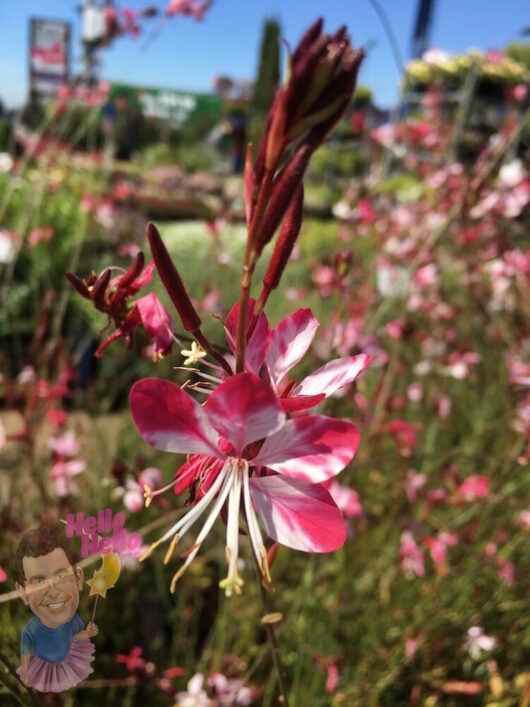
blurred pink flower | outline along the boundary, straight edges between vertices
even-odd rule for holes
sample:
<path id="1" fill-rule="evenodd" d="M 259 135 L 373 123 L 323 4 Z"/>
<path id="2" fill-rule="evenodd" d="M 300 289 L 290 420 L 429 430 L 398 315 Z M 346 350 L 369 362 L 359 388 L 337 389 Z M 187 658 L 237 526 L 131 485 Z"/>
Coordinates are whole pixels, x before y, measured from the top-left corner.
<path id="1" fill-rule="evenodd" d="M 228 678 L 220 673 L 212 673 L 208 678 L 208 686 L 214 688 L 215 692 L 215 700 L 214 704 L 223 707 L 227 707 L 246 706 L 251 704 L 254 698 L 252 691 L 245 685 L 243 680 L 239 678 Z"/>
<path id="2" fill-rule="evenodd" d="M 442 532 L 436 537 L 429 536 L 424 540 L 425 544 L 429 549 L 433 562 L 437 565 L 445 564 L 446 560 L 447 550 L 448 547 L 452 547 L 456 545 L 458 541 L 458 536 L 453 533 L 448 533 Z"/>
<path id="3" fill-rule="evenodd" d="M 337 661 L 331 660 L 327 666 L 327 674 L 325 686 L 325 691 L 329 694 L 335 691 L 337 687 L 339 680 L 339 667 Z"/>
<path id="4" fill-rule="evenodd" d="M 417 382 L 412 382 L 409 386 L 407 390 L 407 395 L 408 399 L 412 402 L 418 402 L 422 400 L 423 396 L 423 387 L 421 383 Z"/>
<path id="5" fill-rule="evenodd" d="M 528 94 L 528 87 L 524 84 L 517 84 L 514 88 L 512 93 L 513 97 L 516 101 L 520 102 L 524 101 Z"/>
<path id="6" fill-rule="evenodd" d="M 28 243 L 30 247 L 34 247 L 40 243 L 45 242 L 49 243 L 52 239 L 54 235 L 54 229 L 50 226 L 45 227 L 41 227 L 33 229 L 28 239 Z"/>
<path id="7" fill-rule="evenodd" d="M 61 427 L 65 424 L 67 419 L 67 415 L 65 411 L 60 409 L 54 408 L 49 408 L 46 413 L 46 419 L 53 425 L 57 427 Z"/>
<path id="8" fill-rule="evenodd" d="M 472 501 L 481 498 L 487 497 L 489 490 L 489 477 L 482 475 L 471 475 L 457 488 L 457 493 L 467 501 Z"/>
<path id="9" fill-rule="evenodd" d="M 415 502 L 417 497 L 417 491 L 424 486 L 427 481 L 427 476 L 422 473 L 418 473 L 413 469 L 409 469 L 406 474 L 405 489 L 406 496 L 410 503 Z"/>
<path id="10" fill-rule="evenodd" d="M 145 486 L 148 486 L 152 491 L 163 483 L 163 478 L 160 470 L 154 467 L 151 467 L 144 470 L 140 475 L 137 481 L 130 479 L 126 480 L 125 492 L 123 496 L 123 501 L 126 508 L 132 512 L 138 512 L 144 507 L 145 503 L 145 495 L 144 497 Z"/>
<path id="11" fill-rule="evenodd" d="M 507 362 L 509 377 L 511 383 L 524 387 L 530 387 L 530 362 L 527 363 L 517 359 L 509 359 Z"/>
<path id="12" fill-rule="evenodd" d="M 333 480 L 329 484 L 325 484 L 331 496 L 345 517 L 359 519 L 363 517 L 364 513 L 360 502 L 359 495 L 356 491 Z"/>
<path id="13" fill-rule="evenodd" d="M 404 323 L 400 320 L 392 320 L 385 325 L 386 332 L 391 339 L 400 340 L 403 336 L 404 331 L 405 327 Z"/>
<path id="14" fill-rule="evenodd" d="M 144 658 L 142 658 L 143 649 L 139 646 L 134 646 L 129 654 L 116 654 L 116 661 L 125 665 L 128 671 L 132 672 L 144 669 L 146 662 Z"/>
<path id="15" fill-rule="evenodd" d="M 416 432 L 418 425 L 414 423 L 410 423 L 401 419 L 396 419 L 387 423 L 386 427 L 386 431 L 390 433 L 394 439 L 397 448 L 400 455 L 407 457 L 411 455 L 416 446 Z"/>
<path id="16" fill-rule="evenodd" d="M 50 471 L 50 479 L 55 482 L 55 491 L 58 496 L 64 497 L 71 493 L 79 491 L 77 485 L 72 481 L 72 477 L 84 472 L 86 466 L 84 461 L 80 460 L 72 460 L 67 462 L 61 461 L 57 461 L 52 467 Z"/>
<path id="17" fill-rule="evenodd" d="M 411 532 L 405 530 L 401 535 L 400 561 L 403 572 L 407 575 L 414 575 L 423 577 L 425 575 L 424 558 L 423 552 L 418 546 Z"/>
<path id="18" fill-rule="evenodd" d="M 509 586 L 513 586 L 515 582 L 515 567 L 513 563 L 507 560 L 501 560 L 499 564 L 498 576 L 503 582 Z"/>
<path id="19" fill-rule="evenodd" d="M 408 662 L 413 659 L 417 651 L 418 643 L 417 639 L 407 639 L 405 643 L 405 657 Z"/>
<path id="20" fill-rule="evenodd" d="M 526 531 L 530 530 L 530 508 L 524 510 L 519 513 L 517 521 L 518 525 L 521 530 Z"/>
<path id="21" fill-rule="evenodd" d="M 2 582 L 6 581 L 7 577 L 7 575 L 4 569 L 0 566 L 0 582 Z"/>
<path id="22" fill-rule="evenodd" d="M 50 437 L 48 440 L 48 445 L 49 449 L 59 456 L 64 457 L 72 457 L 79 453 L 80 444 L 72 431 L 69 431 L 61 437 Z"/>
<path id="23" fill-rule="evenodd" d="M 330 265 L 318 265 L 313 270 L 312 279 L 319 294 L 323 297 L 328 297 L 332 295 L 336 277 L 335 271 Z"/>

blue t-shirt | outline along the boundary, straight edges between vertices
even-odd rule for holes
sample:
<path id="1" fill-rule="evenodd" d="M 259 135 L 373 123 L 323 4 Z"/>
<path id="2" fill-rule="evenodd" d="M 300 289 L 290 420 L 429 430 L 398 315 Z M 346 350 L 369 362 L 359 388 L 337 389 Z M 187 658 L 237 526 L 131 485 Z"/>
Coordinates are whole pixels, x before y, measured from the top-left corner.
<path id="1" fill-rule="evenodd" d="M 69 653 L 74 636 L 80 631 L 84 629 L 84 624 L 76 612 L 70 621 L 56 628 L 50 628 L 45 626 L 36 615 L 25 624 L 21 636 L 21 654 L 33 654 L 37 657 L 49 663 L 60 663 L 64 661 Z"/>

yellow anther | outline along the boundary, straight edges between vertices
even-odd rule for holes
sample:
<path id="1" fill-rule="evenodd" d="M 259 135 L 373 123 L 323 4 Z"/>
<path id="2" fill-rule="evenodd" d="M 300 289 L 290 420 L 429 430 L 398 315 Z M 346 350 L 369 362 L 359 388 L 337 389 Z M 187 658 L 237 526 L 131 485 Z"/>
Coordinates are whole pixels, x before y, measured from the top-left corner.
<path id="1" fill-rule="evenodd" d="M 236 575 L 227 577 L 219 582 L 219 587 L 225 590 L 225 594 L 227 597 L 231 597 L 233 593 L 239 596 L 242 594 L 242 589 L 244 582 L 242 578 Z"/>
<path id="2" fill-rule="evenodd" d="M 172 579 L 170 587 L 170 592 L 173 594 L 175 591 L 176 584 L 181 577 L 185 572 L 189 566 L 185 563 L 175 574 Z"/>
<path id="3" fill-rule="evenodd" d="M 152 490 L 148 484 L 144 484 L 144 491 L 143 495 L 145 499 L 145 505 L 148 509 L 152 502 L 153 498 L 152 494 Z"/>
<path id="4" fill-rule="evenodd" d="M 139 559 L 140 562 L 151 556 L 151 555 L 158 545 L 160 545 L 162 541 L 161 539 L 160 539 L 156 541 L 141 555 Z"/>
<path id="5" fill-rule="evenodd" d="M 261 572 L 264 579 L 268 586 L 272 585 L 272 581 L 268 562 L 268 558 L 266 550 L 263 546 L 261 549 L 262 561 L 259 563 Z"/>
<path id="6" fill-rule="evenodd" d="M 179 536 L 177 532 L 172 539 L 172 540 L 164 558 L 164 564 L 168 564 L 170 560 L 175 548 L 179 541 Z"/>

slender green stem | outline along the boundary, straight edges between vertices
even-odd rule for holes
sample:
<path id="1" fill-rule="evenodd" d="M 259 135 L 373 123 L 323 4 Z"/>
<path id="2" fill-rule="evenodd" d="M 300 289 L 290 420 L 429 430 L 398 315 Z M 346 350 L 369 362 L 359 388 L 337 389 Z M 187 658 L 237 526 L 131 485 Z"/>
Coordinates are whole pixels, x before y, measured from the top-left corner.
<path id="1" fill-rule="evenodd" d="M 265 623 L 264 625 L 267 635 L 268 642 L 274 667 L 278 678 L 278 686 L 280 694 L 279 701 L 284 707 L 288 707 L 289 703 L 289 698 L 288 691 L 281 662 L 279 646 L 273 624 Z M 267 614 L 271 613 L 269 596 L 261 580 L 261 571 L 256 557 L 254 556 L 255 567 L 264 613 Z"/>

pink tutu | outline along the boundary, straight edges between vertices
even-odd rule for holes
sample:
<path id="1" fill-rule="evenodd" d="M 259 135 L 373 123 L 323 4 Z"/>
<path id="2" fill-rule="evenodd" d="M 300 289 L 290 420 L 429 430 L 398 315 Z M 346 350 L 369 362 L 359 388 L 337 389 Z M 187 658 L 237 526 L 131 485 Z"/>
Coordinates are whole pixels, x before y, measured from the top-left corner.
<path id="1" fill-rule="evenodd" d="M 89 639 L 73 640 L 68 656 L 60 663 L 49 663 L 33 655 L 29 658 L 28 675 L 31 687 L 41 692 L 61 692 L 76 686 L 94 671 L 90 664 L 94 657 L 95 647 Z M 22 679 L 22 667 L 17 668 L 17 673 Z"/>

